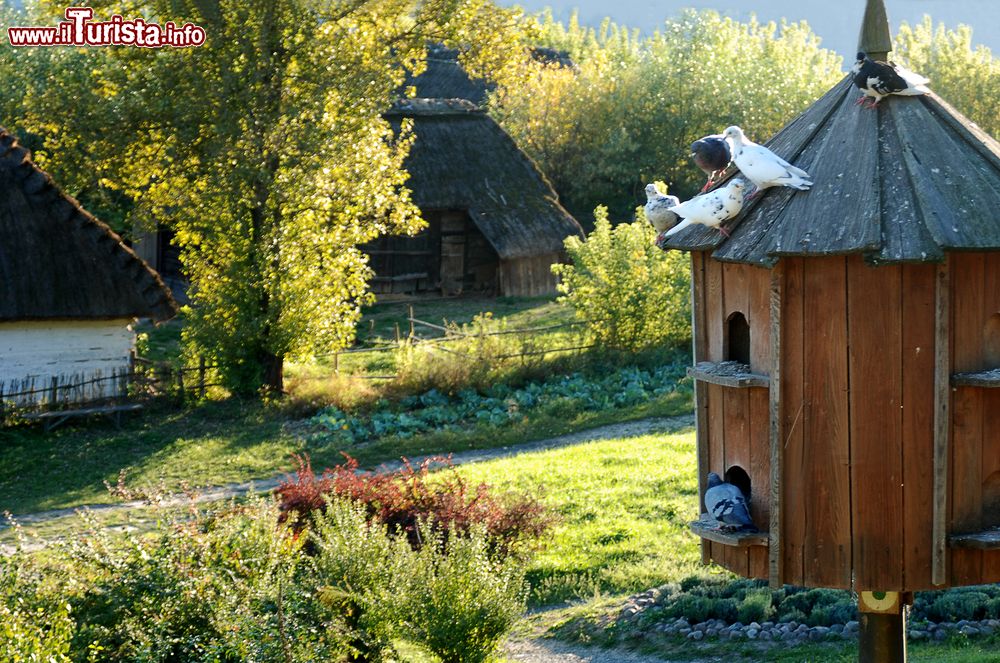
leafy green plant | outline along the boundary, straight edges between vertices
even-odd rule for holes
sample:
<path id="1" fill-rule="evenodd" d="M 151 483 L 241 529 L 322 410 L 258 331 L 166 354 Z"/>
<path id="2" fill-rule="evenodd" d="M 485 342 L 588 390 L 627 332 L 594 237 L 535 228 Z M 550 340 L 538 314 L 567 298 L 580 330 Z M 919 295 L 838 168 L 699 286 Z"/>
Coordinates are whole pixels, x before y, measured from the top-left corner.
<path id="1" fill-rule="evenodd" d="M 396 436 L 404 439 L 431 429 L 454 430 L 477 425 L 496 427 L 520 420 L 534 411 L 564 409 L 570 413 L 583 409 L 602 410 L 632 406 L 659 395 L 688 387 L 682 361 L 670 361 L 648 370 L 633 366 L 610 370 L 598 375 L 577 372 L 567 375 L 551 376 L 543 382 L 530 383 L 518 388 L 499 383 L 480 390 L 465 388 L 451 394 L 434 388 L 422 393 L 404 397 L 394 404 L 387 400 L 379 401 L 371 412 L 351 414 L 333 406 L 322 409 L 309 421 L 322 430 L 318 438 L 339 443 L 357 443 L 384 436 Z"/>
<path id="2" fill-rule="evenodd" d="M 981 45 L 974 46 L 972 29 L 964 24 L 952 30 L 940 23 L 935 26 L 930 16 L 925 16 L 922 22 L 912 26 L 904 22 L 895 38 L 893 56 L 910 68 L 930 78 L 931 89 L 994 137 L 1000 136 L 1000 60 L 993 56 L 989 48 Z"/>
<path id="3" fill-rule="evenodd" d="M 565 26 L 546 13 L 537 25 L 544 45 L 567 51 L 575 66 L 532 64 L 518 82 L 500 86 L 491 108 L 503 126 L 551 179 L 565 204 L 581 220 L 599 205 L 607 205 L 616 219 L 630 215 L 637 204 L 645 201 L 642 187 L 655 180 L 665 180 L 682 199 L 694 195 L 703 181 L 701 172 L 691 164 L 687 147 L 696 139 L 735 123 L 745 127 L 751 138 L 762 143 L 843 77 L 840 56 L 819 46 L 819 39 L 805 23 L 740 22 L 708 10 L 687 10 L 659 25 L 657 32 L 640 37 L 638 32 L 606 21 L 598 31 L 580 26 L 575 17 Z"/>
<path id="4" fill-rule="evenodd" d="M 641 221 L 611 227 L 605 207 L 595 210 L 596 226 L 583 242 L 574 236 L 567 239 L 564 245 L 572 263 L 553 265 L 553 271 L 561 277 L 559 289 L 580 318 L 588 322 L 588 331 L 594 342 L 605 348 L 634 351 L 665 345 L 678 346 L 690 340 L 690 278 L 687 257 L 677 252 L 664 252 L 655 247 L 653 240 L 655 233 L 649 225 Z"/>
<path id="5" fill-rule="evenodd" d="M 70 647 L 75 628 L 69 604 L 43 589 L 43 570 L 21 551 L 17 550 L 13 555 L 0 554 L 0 645 L 0 663 L 17 663 L 33 661 L 44 661 L 48 663 L 70 663 Z"/>
<path id="6" fill-rule="evenodd" d="M 497 559 L 492 553 L 492 545 L 484 526 L 475 526 L 467 536 L 439 533 L 429 523 L 422 529 L 425 543 L 416 554 L 415 572 L 420 581 L 411 591 L 407 614 L 414 638 L 440 657 L 442 663 L 480 663 L 489 659 L 520 618 L 525 608 L 528 588 L 524 580 L 525 569 L 522 561 L 512 556 Z"/>

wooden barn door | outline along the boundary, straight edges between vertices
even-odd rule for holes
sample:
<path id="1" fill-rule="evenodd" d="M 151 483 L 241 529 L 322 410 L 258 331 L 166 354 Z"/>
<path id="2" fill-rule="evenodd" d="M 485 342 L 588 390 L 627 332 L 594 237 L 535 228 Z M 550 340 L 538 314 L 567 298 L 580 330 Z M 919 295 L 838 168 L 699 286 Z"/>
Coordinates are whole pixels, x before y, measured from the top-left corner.
<path id="1" fill-rule="evenodd" d="M 440 279 L 442 295 L 457 295 L 462 293 L 465 270 L 466 234 L 466 213 L 458 211 L 448 211 L 441 214 L 441 246 Z"/>

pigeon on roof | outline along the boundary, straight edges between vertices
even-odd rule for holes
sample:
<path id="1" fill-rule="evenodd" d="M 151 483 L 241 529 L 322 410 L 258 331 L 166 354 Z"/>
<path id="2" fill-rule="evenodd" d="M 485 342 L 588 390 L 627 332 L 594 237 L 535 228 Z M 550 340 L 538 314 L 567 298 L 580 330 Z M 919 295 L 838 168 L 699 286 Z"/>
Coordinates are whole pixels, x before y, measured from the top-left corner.
<path id="1" fill-rule="evenodd" d="M 679 205 L 673 207 L 669 210 L 685 220 L 665 232 L 664 236 L 671 236 L 693 224 L 699 224 L 716 228 L 724 235 L 728 236 L 728 232 L 722 227 L 721 223 L 737 215 L 742 208 L 744 199 L 745 181 L 739 178 L 733 178 L 727 186 L 695 197 Z"/>
<path id="2" fill-rule="evenodd" d="M 723 482 L 717 473 L 709 472 L 708 477 L 707 487 L 704 497 L 705 506 L 709 514 L 717 520 L 723 529 L 734 529 L 753 530 L 757 529 L 750 516 L 746 497 L 738 487 L 732 484 Z"/>
<path id="3" fill-rule="evenodd" d="M 806 191 L 813 185 L 811 178 L 807 172 L 790 164 L 767 148 L 748 139 L 739 126 L 729 126 L 723 135 L 733 143 L 733 161 L 744 176 L 755 185 L 754 196 L 765 189 L 775 186 L 786 186 Z"/>
<path id="4" fill-rule="evenodd" d="M 729 164 L 732 158 L 732 152 L 729 143 L 723 135 L 707 135 L 691 144 L 691 154 L 695 163 L 707 176 L 708 180 L 702 190 L 704 192 L 715 183 L 715 180 Z"/>
<path id="5" fill-rule="evenodd" d="M 857 62 L 851 68 L 854 84 L 865 93 L 857 102 L 861 103 L 868 97 L 874 98 L 869 107 L 874 108 L 882 98 L 891 94 L 906 96 L 916 96 L 925 94 L 931 91 L 926 87 L 928 79 L 892 62 L 874 61 L 863 52 L 857 52 Z"/>
<path id="6" fill-rule="evenodd" d="M 660 233 L 670 229 L 678 223 L 681 219 L 669 209 L 680 204 L 680 200 L 675 196 L 660 193 L 654 184 L 650 183 L 645 188 L 647 199 L 644 209 L 646 218 L 656 231 Z"/>

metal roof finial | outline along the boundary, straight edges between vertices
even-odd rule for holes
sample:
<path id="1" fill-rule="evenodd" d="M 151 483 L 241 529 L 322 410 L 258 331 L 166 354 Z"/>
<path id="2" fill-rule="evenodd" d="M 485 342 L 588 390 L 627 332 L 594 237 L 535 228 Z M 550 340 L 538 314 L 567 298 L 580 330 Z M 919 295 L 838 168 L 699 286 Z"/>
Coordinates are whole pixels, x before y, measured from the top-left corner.
<path id="1" fill-rule="evenodd" d="M 867 0 L 864 17 L 859 36 L 858 50 L 866 53 L 874 60 L 886 60 L 889 53 L 892 49 L 892 40 L 884 0 Z"/>

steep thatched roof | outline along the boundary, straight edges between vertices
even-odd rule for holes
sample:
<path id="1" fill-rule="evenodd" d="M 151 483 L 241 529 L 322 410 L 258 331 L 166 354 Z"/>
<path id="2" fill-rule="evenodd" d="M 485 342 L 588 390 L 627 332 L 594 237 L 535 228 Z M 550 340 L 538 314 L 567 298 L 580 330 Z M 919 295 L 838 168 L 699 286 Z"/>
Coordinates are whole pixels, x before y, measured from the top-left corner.
<path id="1" fill-rule="evenodd" d="M 0 127 L 0 321 L 39 319 L 105 319 L 131 317 L 151 317 L 157 320 L 168 319 L 176 313 L 176 304 L 160 278 L 107 226 L 82 209 L 76 201 L 62 192 L 47 174 L 32 162 L 28 150 L 19 145 L 12 135 Z"/>
<path id="2" fill-rule="evenodd" d="M 416 86 L 416 97 L 421 98 L 458 98 L 468 100 L 478 105 L 482 105 L 492 87 L 481 79 L 473 81 L 458 62 L 458 51 L 437 45 L 428 49 L 426 70 L 418 76 L 407 81 L 407 85 Z"/>
<path id="3" fill-rule="evenodd" d="M 387 116 L 397 127 L 402 117 L 413 118 L 416 140 L 404 165 L 412 177 L 407 185 L 413 192 L 415 201 L 422 209 L 465 209 L 501 258 L 507 259 L 561 251 L 564 239 L 570 235 L 582 236 L 583 232 L 579 224 L 560 204 L 551 186 L 534 164 L 514 143 L 507 133 L 473 103 L 458 99 L 412 99 L 400 101 Z"/>

